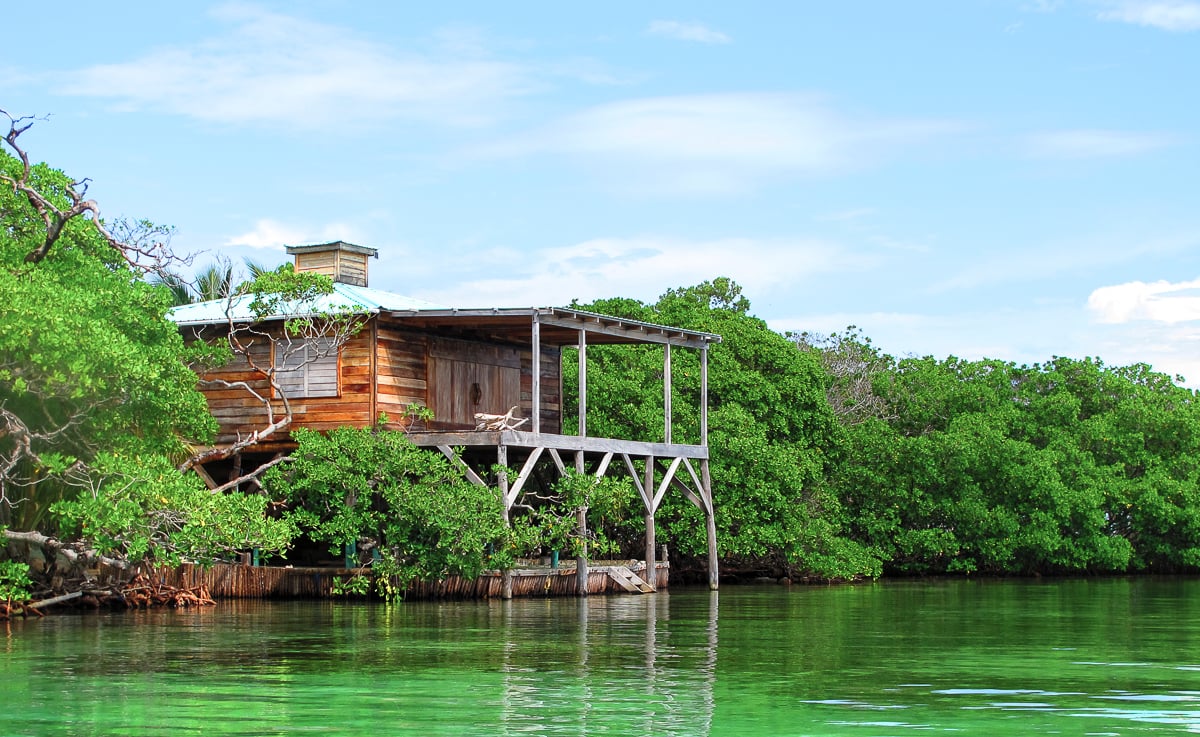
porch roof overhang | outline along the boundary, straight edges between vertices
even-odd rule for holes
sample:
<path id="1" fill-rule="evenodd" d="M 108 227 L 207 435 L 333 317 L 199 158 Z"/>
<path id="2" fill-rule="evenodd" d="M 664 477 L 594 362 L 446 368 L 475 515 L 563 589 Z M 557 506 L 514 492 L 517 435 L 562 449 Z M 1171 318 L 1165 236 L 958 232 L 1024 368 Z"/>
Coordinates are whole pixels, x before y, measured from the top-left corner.
<path id="1" fill-rule="evenodd" d="M 385 315 L 401 321 L 408 326 L 432 329 L 452 329 L 459 327 L 496 334 L 528 336 L 532 322 L 538 322 L 541 344 L 561 346 L 577 344 L 580 330 L 588 333 L 590 344 L 665 344 L 693 348 L 703 348 L 721 341 L 720 335 L 599 314 L 571 308 L 546 307 L 542 308 L 420 309 L 384 311 Z"/>

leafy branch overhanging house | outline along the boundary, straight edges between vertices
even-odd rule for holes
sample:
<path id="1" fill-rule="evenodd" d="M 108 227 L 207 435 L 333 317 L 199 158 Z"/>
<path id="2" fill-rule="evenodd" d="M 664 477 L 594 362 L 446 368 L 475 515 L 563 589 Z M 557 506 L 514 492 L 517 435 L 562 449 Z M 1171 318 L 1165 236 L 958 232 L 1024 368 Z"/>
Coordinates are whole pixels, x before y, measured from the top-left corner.
<path id="1" fill-rule="evenodd" d="M 405 426 L 414 445 L 438 450 L 455 460 L 471 483 L 493 487 L 510 511 L 538 468 L 563 474 L 569 468 L 599 476 L 627 472 L 645 505 L 646 572 L 656 571 L 654 515 L 666 493 L 675 489 L 704 512 L 707 529 L 709 586 L 717 588 L 717 555 L 707 436 L 707 351 L 721 336 L 563 308 L 446 308 L 367 286 L 368 263 L 378 250 L 339 242 L 288 248 L 298 271 L 324 273 L 334 280 L 334 293 L 301 305 L 285 305 L 254 328 L 277 338 L 254 345 L 256 364 L 273 367 L 292 407 L 292 425 L 231 456 L 197 469 L 215 485 L 295 447 L 287 431 L 303 427 L 326 431 L 339 426 L 371 427 L 383 413 L 393 428 Z M 662 346 L 665 420 L 661 437 L 650 439 L 592 437 L 587 431 L 587 346 L 600 344 L 653 344 Z M 673 441 L 671 421 L 671 350 L 680 348 L 700 351 L 701 381 L 699 444 Z M 266 403 L 244 389 L 206 386 L 202 389 L 220 426 L 218 444 L 229 444 L 263 426 L 267 416 Z M 176 307 L 170 315 L 187 337 L 213 337 L 235 324 L 252 322 L 248 296 Z M 321 350 L 320 338 L 281 340 L 284 320 L 348 308 L 361 314 L 363 328 L 334 350 Z M 564 433 L 561 361 L 564 347 L 577 350 L 579 379 L 578 424 L 573 435 Z M 279 408 L 269 381 L 242 357 L 208 375 L 245 384 Z M 515 407 L 511 417 L 528 419 L 516 428 L 506 422 L 497 429 L 477 429 L 476 413 L 503 415 Z M 406 425 L 405 410 L 414 405 L 430 408 L 434 421 Z M 577 591 L 587 593 L 587 561 L 577 560 Z"/>

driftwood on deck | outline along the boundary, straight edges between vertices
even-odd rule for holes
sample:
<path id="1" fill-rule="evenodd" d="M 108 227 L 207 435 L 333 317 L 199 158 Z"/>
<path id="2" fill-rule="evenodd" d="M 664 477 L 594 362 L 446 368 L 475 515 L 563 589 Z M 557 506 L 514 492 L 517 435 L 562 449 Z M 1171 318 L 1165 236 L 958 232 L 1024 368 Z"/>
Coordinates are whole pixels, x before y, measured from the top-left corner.
<path id="1" fill-rule="evenodd" d="M 519 410 L 519 406 L 513 406 L 504 414 L 475 413 L 474 418 L 476 422 L 475 431 L 499 431 L 516 429 L 528 422 L 528 418 L 516 418 L 515 414 Z"/>

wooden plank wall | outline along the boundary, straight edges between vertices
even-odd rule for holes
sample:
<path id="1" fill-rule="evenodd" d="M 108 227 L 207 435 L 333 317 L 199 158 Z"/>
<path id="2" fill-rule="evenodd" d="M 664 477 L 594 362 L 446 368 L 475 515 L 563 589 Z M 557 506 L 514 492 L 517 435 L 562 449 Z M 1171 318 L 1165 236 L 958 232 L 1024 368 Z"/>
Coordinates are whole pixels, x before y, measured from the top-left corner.
<path id="1" fill-rule="evenodd" d="M 380 412 L 389 415 L 391 428 L 400 427 L 407 406 L 416 403 L 450 416 L 437 418 L 432 429 L 472 429 L 474 411 L 503 413 L 513 404 L 520 404 L 519 417 L 532 416 L 532 353 L 529 347 L 443 338 L 381 322 L 366 327 L 342 347 L 337 364 L 339 396 L 294 398 L 291 403 L 296 416 L 295 426 L 326 430 L 345 425 L 360 427 L 371 425 Z M 226 443 L 266 425 L 266 413 L 260 402 L 243 389 L 204 389 L 211 410 L 220 424 L 218 443 Z M 543 346 L 541 353 L 541 431 L 561 433 L 561 351 L 555 346 Z M 244 358 L 208 373 L 211 378 L 248 382 L 261 394 L 270 391 L 265 377 L 250 369 Z M 271 362 L 270 343 L 262 340 L 253 346 L 255 362 L 267 367 Z M 477 382 L 485 393 L 485 407 L 474 408 L 465 393 Z M 286 432 L 260 448 L 267 450 L 289 442 Z M 376 374 L 372 383 L 372 363 Z"/>
<path id="2" fill-rule="evenodd" d="M 436 337 L 431 337 L 429 343 L 429 406 L 436 415 L 437 427 L 447 429 L 472 429 L 475 425 L 474 415 L 479 412 L 501 415 L 514 406 L 520 407 L 520 377 L 521 361 L 518 347 L 512 345 Z"/>
<path id="3" fill-rule="evenodd" d="M 266 422 L 267 414 L 262 404 L 244 388 L 201 387 L 211 411 L 219 424 L 217 443 L 224 444 L 235 441 L 240 433 L 245 434 L 263 426 Z M 270 387 L 266 376 L 251 368 L 245 356 L 237 356 L 234 361 L 222 367 L 207 372 L 202 378 L 223 380 L 233 382 L 244 381 L 255 391 L 264 396 L 269 395 Z M 249 344 L 254 362 L 261 366 L 269 366 L 271 361 L 271 350 L 269 341 L 260 339 Z"/>
<path id="4" fill-rule="evenodd" d="M 342 347 L 338 359 L 339 395 L 330 397 L 290 398 L 296 421 L 294 426 L 325 430 L 345 425 L 366 426 L 372 422 L 370 365 L 372 356 L 371 331 L 369 326 Z M 218 443 L 230 443 L 240 434 L 247 434 L 265 426 L 268 416 L 261 402 L 244 389 L 205 387 L 203 391 L 208 401 L 210 410 L 219 423 Z M 251 368 L 245 358 L 239 356 L 235 361 L 207 373 L 204 378 L 217 378 L 229 381 L 245 381 L 256 391 L 265 396 L 270 394 L 270 386 L 265 376 Z M 250 346 L 254 361 L 263 366 L 271 366 L 271 346 L 268 340 L 260 339 Z M 291 442 L 284 433 L 257 447 L 264 450 Z M 275 398 L 273 405 L 276 412 L 282 412 L 283 402 Z M 283 326 L 272 326 L 277 332 Z"/>
<path id="5" fill-rule="evenodd" d="M 543 346 L 541 350 L 541 431 L 548 433 L 562 433 L 562 396 L 561 349 L 553 346 Z M 523 417 L 532 417 L 532 350 L 528 347 L 521 351 L 521 404 Z"/>
<path id="6" fill-rule="evenodd" d="M 358 286 L 367 286 L 367 255 L 334 250 L 297 254 L 295 270 L 299 273 L 314 272 L 330 276 L 336 281 Z"/>
<path id="7" fill-rule="evenodd" d="M 406 407 L 414 403 L 428 407 L 427 390 L 427 366 L 428 336 L 417 332 L 401 330 L 381 322 L 378 327 L 378 336 L 375 349 L 376 353 L 377 379 L 376 413 L 386 413 L 389 417 L 389 427 L 394 428 L 400 427 Z"/>

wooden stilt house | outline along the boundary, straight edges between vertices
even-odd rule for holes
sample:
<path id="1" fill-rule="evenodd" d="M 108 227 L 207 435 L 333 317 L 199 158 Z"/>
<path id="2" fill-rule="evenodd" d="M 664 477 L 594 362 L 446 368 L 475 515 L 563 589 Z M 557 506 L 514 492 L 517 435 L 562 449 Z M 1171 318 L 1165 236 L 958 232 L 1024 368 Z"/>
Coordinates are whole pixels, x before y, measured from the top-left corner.
<path id="1" fill-rule="evenodd" d="M 510 510 L 539 466 L 563 473 L 569 468 L 596 475 L 629 473 L 645 507 L 647 571 L 655 571 L 655 513 L 666 493 L 675 489 L 703 511 L 707 522 L 709 585 L 717 587 L 717 556 L 707 434 L 707 350 L 720 336 L 562 308 L 446 308 L 368 287 L 368 265 L 376 250 L 342 242 L 289 248 L 298 271 L 315 271 L 333 277 L 334 293 L 302 305 L 288 305 L 254 324 L 264 338 L 250 347 L 253 364 L 273 367 L 294 413 L 291 428 L 367 427 L 386 414 L 392 427 L 406 426 L 414 444 L 439 451 L 455 461 L 470 482 L 492 487 Z M 600 344 L 654 344 L 662 347 L 665 417 L 661 435 L 654 438 L 604 438 L 590 435 L 587 418 L 587 347 Z M 268 380 L 245 358 L 212 372 L 210 376 L 247 385 L 204 389 L 212 412 L 220 424 L 218 443 L 230 443 L 268 422 L 266 404 L 247 388 L 279 405 Z M 701 431 L 698 445 L 674 442 L 671 424 L 671 351 L 680 349 L 699 351 L 701 371 Z M 188 336 L 209 338 L 252 320 L 245 297 L 176 307 L 171 317 Z M 349 307 L 362 315 L 363 328 L 334 350 L 323 350 L 319 338 L 286 337 L 281 327 L 286 318 L 321 314 Z M 237 475 L 246 466 L 295 447 L 282 431 L 206 470 L 216 483 Z M 564 348 L 575 349 L 579 373 L 578 426 L 563 428 L 562 371 Z M 435 419 L 407 427 L 406 412 L 413 405 L 429 407 Z M 578 560 L 578 577 L 587 581 L 587 560 Z M 477 414 L 495 416 L 481 425 Z M 496 466 L 509 471 L 492 474 Z"/>

